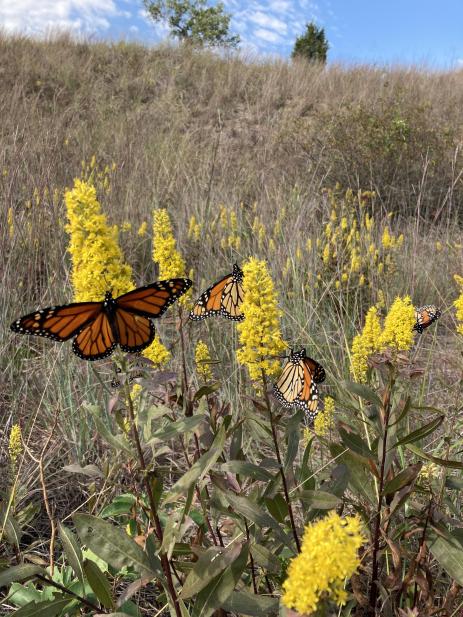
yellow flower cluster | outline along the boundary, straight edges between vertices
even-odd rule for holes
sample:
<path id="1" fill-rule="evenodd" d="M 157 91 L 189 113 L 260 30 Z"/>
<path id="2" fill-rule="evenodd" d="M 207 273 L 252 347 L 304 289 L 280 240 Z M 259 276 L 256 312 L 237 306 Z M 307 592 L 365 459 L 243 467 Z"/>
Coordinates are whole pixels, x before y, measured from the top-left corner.
<path id="1" fill-rule="evenodd" d="M 414 334 L 413 327 L 416 321 L 414 307 L 409 296 L 403 298 L 399 297 L 395 299 L 385 319 L 383 330 L 380 337 L 379 344 L 381 349 L 389 348 L 398 351 L 408 351 L 412 346 L 414 338 Z"/>
<path id="2" fill-rule="evenodd" d="M 325 278 L 335 278 L 335 285 L 336 289 L 372 284 L 372 278 L 376 275 L 392 274 L 395 270 L 395 251 L 403 245 L 403 235 L 395 237 L 390 231 L 388 226 L 384 227 L 380 243 L 375 242 L 375 238 L 377 234 L 374 216 L 369 214 L 367 206 L 373 202 L 375 195 L 372 191 L 359 191 L 356 195 L 350 188 L 341 196 L 338 190 L 328 190 L 326 194 L 331 207 L 330 218 L 324 229 L 324 239 L 318 238 L 317 243 L 317 250 L 325 270 L 317 277 L 319 281 Z"/>
<path id="3" fill-rule="evenodd" d="M 212 374 L 210 366 L 211 358 L 209 350 L 207 344 L 200 340 L 196 345 L 195 354 L 195 358 L 196 368 L 199 375 L 206 381 L 211 380 Z"/>
<path id="4" fill-rule="evenodd" d="M 201 234 L 202 228 L 202 224 L 198 223 L 195 216 L 193 215 L 192 215 L 189 222 L 188 237 L 190 239 L 194 240 L 195 242 L 199 241 Z"/>
<path id="5" fill-rule="evenodd" d="M 15 466 L 17 460 L 23 451 L 22 436 L 21 428 L 19 424 L 14 424 L 11 429 L 9 437 L 9 442 L 8 449 L 10 461 L 13 466 Z"/>
<path id="6" fill-rule="evenodd" d="M 161 280 L 179 277 L 185 277 L 185 263 L 177 248 L 172 226 L 169 215 L 166 209 L 161 208 L 153 211 L 153 259 L 159 266 L 159 276 Z"/>
<path id="7" fill-rule="evenodd" d="M 333 398 L 327 395 L 324 400 L 324 410 L 316 415 L 314 422 L 314 430 L 315 434 L 321 437 L 326 435 L 332 427 L 335 408 L 335 402 Z"/>
<path id="8" fill-rule="evenodd" d="M 394 301 L 386 317 L 382 328 L 377 306 L 371 307 L 368 312 L 362 332 L 354 337 L 351 352 L 351 373 L 358 382 L 365 382 L 368 368 L 368 358 L 374 353 L 389 349 L 396 351 L 408 351 L 412 346 L 414 338 L 413 327 L 416 321 L 415 310 L 410 298 L 407 296 L 403 298 L 397 297 Z"/>
<path id="9" fill-rule="evenodd" d="M 68 222 L 66 229 L 70 236 L 69 250 L 72 261 L 72 281 L 75 301 L 101 301 L 106 291 L 110 289 L 115 297 L 134 288 L 131 267 L 124 262 L 122 253 L 118 241 L 118 226 L 109 226 L 105 215 L 101 213 L 101 208 L 96 196 L 96 190 L 94 186 L 86 182 L 76 179 L 73 189 L 67 190 L 65 194 Z"/>
<path id="10" fill-rule="evenodd" d="M 154 366 L 158 369 L 166 365 L 171 358 L 171 354 L 166 348 L 161 341 L 158 335 L 156 335 L 151 345 L 142 352 L 142 355 L 153 362 Z"/>
<path id="11" fill-rule="evenodd" d="M 434 463 L 430 462 L 431 463 L 424 464 L 418 476 L 418 481 L 426 487 L 430 487 L 433 481 L 439 478 L 440 473 L 440 469 L 438 465 Z"/>
<path id="12" fill-rule="evenodd" d="M 240 363 L 247 366 L 252 380 L 260 379 L 262 370 L 269 375 L 275 375 L 280 369 L 280 363 L 277 359 L 272 357 L 280 354 L 285 349 L 286 345 L 282 338 L 279 321 L 281 312 L 277 304 L 277 295 L 265 261 L 252 258 L 243 265 L 243 294 L 242 311 L 245 319 L 237 325 L 241 346 L 237 353 L 237 358 Z"/>
<path id="13" fill-rule="evenodd" d="M 457 331 L 461 334 L 463 334 L 463 277 L 455 274 L 454 279 L 459 286 L 460 286 L 461 292 L 458 298 L 454 301 L 454 305 L 456 308 L 456 317 L 460 323 L 457 327 Z"/>
<path id="14" fill-rule="evenodd" d="M 14 235 L 14 223 L 13 210 L 11 207 L 8 209 L 7 222 L 9 231 L 9 235 L 10 239 L 12 239 Z"/>
<path id="15" fill-rule="evenodd" d="M 284 594 L 281 600 L 285 606 L 304 614 L 314 612 L 322 600 L 332 600 L 340 606 L 346 603 L 348 595 L 344 588 L 345 580 L 354 574 L 360 563 L 358 552 L 365 540 L 362 530 L 361 519 L 357 516 L 349 516 L 342 519 L 337 513 L 333 512 L 322 519 L 306 526 L 300 554 L 292 560 L 289 566 L 287 578 L 283 585 Z"/>
<path id="16" fill-rule="evenodd" d="M 370 355 L 379 350 L 379 341 L 381 334 L 381 325 L 378 310 L 375 306 L 369 309 L 365 321 L 365 325 L 361 333 L 355 336 L 352 343 L 351 366 L 351 371 L 355 379 L 359 382 L 365 382 L 368 368 L 368 359 Z"/>
<path id="17" fill-rule="evenodd" d="M 116 164 L 114 161 L 111 166 L 106 165 L 102 170 L 97 160 L 95 155 L 92 155 L 90 162 L 88 163 L 83 159 L 81 163 L 82 169 L 81 176 L 81 180 L 89 183 L 95 186 L 99 193 L 109 194 L 111 191 L 111 173 L 116 170 Z"/>
<path id="18" fill-rule="evenodd" d="M 144 237 L 147 233 L 147 222 L 145 221 L 143 221 L 140 226 L 137 232 L 137 235 L 140 237 Z"/>
<path id="19" fill-rule="evenodd" d="M 230 248 L 239 251 L 241 246 L 241 237 L 238 228 L 238 217 L 235 211 L 228 208 L 224 204 L 220 208 L 220 227 L 229 235 L 222 237 L 221 244 L 222 249 Z"/>

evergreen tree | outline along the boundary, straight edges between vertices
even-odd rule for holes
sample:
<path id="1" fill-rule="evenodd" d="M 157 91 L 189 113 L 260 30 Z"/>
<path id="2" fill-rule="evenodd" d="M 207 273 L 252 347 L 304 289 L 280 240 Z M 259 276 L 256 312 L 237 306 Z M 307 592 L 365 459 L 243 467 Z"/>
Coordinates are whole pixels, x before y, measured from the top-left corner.
<path id="1" fill-rule="evenodd" d="M 319 28 L 312 22 L 307 24 L 305 33 L 298 37 L 297 37 L 292 54 L 292 58 L 304 58 L 312 62 L 320 62 L 325 64 L 327 59 L 327 54 L 329 46 L 325 36 L 324 28 Z"/>
<path id="2" fill-rule="evenodd" d="M 214 6 L 207 6 L 207 0 L 144 0 L 145 6 L 151 18 L 155 21 L 163 21 L 168 23 L 171 35 L 180 40 L 201 46 L 236 47 L 240 41 L 239 35 L 230 35 L 229 28 L 231 16 L 225 12 L 223 3 L 219 2 Z"/>

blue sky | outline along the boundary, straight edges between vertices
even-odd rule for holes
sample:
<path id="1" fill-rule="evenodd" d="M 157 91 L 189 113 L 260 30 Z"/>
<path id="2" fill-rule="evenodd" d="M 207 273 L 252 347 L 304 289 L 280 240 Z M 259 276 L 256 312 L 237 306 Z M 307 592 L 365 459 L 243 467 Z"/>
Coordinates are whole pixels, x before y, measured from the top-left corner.
<path id="1" fill-rule="evenodd" d="M 327 0 L 224 0 L 227 11 L 232 14 L 232 31 L 239 33 L 242 40 L 242 48 L 256 53 L 288 57 L 297 35 L 303 31 L 305 23 L 312 20 L 324 27 L 330 45 L 329 62 L 388 64 L 425 64 L 433 68 L 449 68 L 463 65 L 463 0 L 457 0 Z M 38 35 L 61 28 L 105 39 L 127 39 L 153 43 L 167 37 L 167 29 L 161 24 L 153 26 L 147 18 L 141 0 L 0 0 L 0 25 L 7 31 L 25 32 Z"/>

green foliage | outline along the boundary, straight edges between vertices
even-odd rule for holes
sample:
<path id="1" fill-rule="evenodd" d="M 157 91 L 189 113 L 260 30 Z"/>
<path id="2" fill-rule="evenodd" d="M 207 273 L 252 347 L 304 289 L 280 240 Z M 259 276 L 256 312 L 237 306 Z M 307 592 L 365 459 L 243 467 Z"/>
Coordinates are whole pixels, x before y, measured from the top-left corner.
<path id="1" fill-rule="evenodd" d="M 305 33 L 296 38 L 295 44 L 292 53 L 292 58 L 303 58 L 311 62 L 317 62 L 325 64 L 327 59 L 327 54 L 329 46 L 325 36 L 324 28 L 320 28 L 311 21 L 306 27 Z"/>
<path id="2" fill-rule="evenodd" d="M 229 34 L 230 15 L 225 12 L 223 3 L 219 2 L 214 6 L 207 6 L 207 0 L 144 0 L 145 6 L 151 18 L 155 21 L 166 21 L 169 26 L 171 35 L 182 41 L 200 46 L 223 47 L 236 47 L 240 41 L 240 36 Z"/>

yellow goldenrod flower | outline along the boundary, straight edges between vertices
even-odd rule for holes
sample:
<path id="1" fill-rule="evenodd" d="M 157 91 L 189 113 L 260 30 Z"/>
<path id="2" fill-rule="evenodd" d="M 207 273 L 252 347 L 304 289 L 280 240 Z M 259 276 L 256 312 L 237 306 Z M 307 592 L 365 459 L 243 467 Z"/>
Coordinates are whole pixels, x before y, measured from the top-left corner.
<path id="1" fill-rule="evenodd" d="M 337 221 L 337 214 L 335 209 L 334 208 L 331 212 L 330 217 L 330 221 L 334 223 L 335 222 Z"/>
<path id="2" fill-rule="evenodd" d="M 381 334 L 381 326 L 377 307 L 371 307 L 368 312 L 365 320 L 365 324 L 362 332 L 354 337 L 352 345 L 351 364 L 351 372 L 356 380 L 360 382 L 365 382 L 368 368 L 368 359 L 372 354 L 380 349 L 379 342 Z"/>
<path id="3" fill-rule="evenodd" d="M 314 612 L 323 599 L 329 599 L 342 606 L 347 600 L 347 593 L 344 588 L 345 580 L 353 575 L 360 564 L 358 550 L 366 540 L 363 533 L 361 521 L 358 516 L 348 516 L 342 519 L 336 512 L 332 512 L 324 518 L 306 526 L 300 554 L 292 560 L 289 566 L 287 579 L 283 584 L 284 595 L 281 600 L 285 606 L 304 614 Z"/>
<path id="4" fill-rule="evenodd" d="M 438 252 L 442 251 L 443 247 L 442 243 L 440 241 L 436 241 L 435 246 L 435 247 Z"/>
<path id="5" fill-rule="evenodd" d="M 454 279 L 456 283 L 460 286 L 461 292 L 458 298 L 453 303 L 456 309 L 456 315 L 457 319 L 460 323 L 457 327 L 457 332 L 463 335 L 463 277 L 458 275 L 454 275 Z"/>
<path id="6" fill-rule="evenodd" d="M 240 363 L 247 366 L 252 379 L 261 379 L 261 369 L 268 375 L 276 374 L 280 369 L 280 362 L 271 356 L 280 355 L 286 346 L 281 336 L 279 319 L 281 312 L 277 304 L 277 295 L 265 261 L 252 258 L 243 265 L 243 300 L 241 309 L 245 319 L 237 325 L 241 346 L 237 353 L 237 358 Z"/>
<path id="7" fill-rule="evenodd" d="M 128 221 L 124 221 L 121 226 L 121 230 L 122 232 L 126 232 L 131 231 L 132 227 L 132 224 Z"/>
<path id="8" fill-rule="evenodd" d="M 312 248 L 312 239 L 310 238 L 308 238 L 306 242 L 306 248 L 307 252 L 311 252 Z"/>
<path id="9" fill-rule="evenodd" d="M 390 234 L 388 227 L 385 227 L 383 231 L 382 238 L 382 244 L 385 249 L 390 249 L 393 245 L 393 238 Z"/>
<path id="10" fill-rule="evenodd" d="M 170 360 L 171 354 L 162 343 L 158 335 L 156 335 L 153 341 L 150 346 L 145 349 L 142 353 L 142 355 L 152 361 L 156 369 L 158 369 L 165 365 Z"/>
<path id="11" fill-rule="evenodd" d="M 324 248 L 322 258 L 325 265 L 329 263 L 330 259 L 330 247 L 328 243 L 327 242 Z"/>
<path id="12" fill-rule="evenodd" d="M 228 211 L 225 205 L 221 205 L 220 208 L 220 216 L 219 218 L 220 222 L 220 226 L 224 229 L 228 228 Z"/>
<path id="13" fill-rule="evenodd" d="M 419 473 L 418 478 L 418 482 L 428 486 L 430 485 L 432 481 L 438 479 L 440 474 L 440 469 L 438 465 L 434 463 L 430 462 L 423 465 Z"/>
<path id="14" fill-rule="evenodd" d="M 295 255 L 297 261 L 302 261 L 302 251 L 300 247 L 297 247 Z"/>
<path id="15" fill-rule="evenodd" d="M 147 222 L 145 221 L 143 221 L 140 226 L 137 233 L 139 237 L 143 237 L 146 235 L 147 231 Z"/>
<path id="16" fill-rule="evenodd" d="M 348 226 L 348 221 L 346 217 L 343 217 L 341 220 L 341 228 L 343 231 L 347 230 Z"/>
<path id="17" fill-rule="evenodd" d="M 365 282 L 365 276 L 362 274 L 359 279 L 359 286 L 364 286 Z"/>
<path id="18" fill-rule="evenodd" d="M 211 359 L 210 353 L 207 344 L 200 340 L 199 340 L 196 346 L 195 353 L 195 357 L 196 369 L 198 373 L 205 380 L 203 381 L 208 381 L 212 379 L 212 373 L 210 365 Z"/>
<path id="19" fill-rule="evenodd" d="M 385 319 L 383 332 L 381 334 L 379 344 L 381 349 L 389 348 L 397 351 L 401 350 L 406 351 L 410 349 L 413 343 L 414 337 L 413 327 L 416 321 L 415 313 L 415 309 L 409 296 L 403 298 L 399 297 L 395 299 Z"/>
<path id="20" fill-rule="evenodd" d="M 185 277 L 185 262 L 177 249 L 170 218 L 166 209 L 158 209 L 153 211 L 153 259 L 159 266 L 159 276 L 161 280 L 179 277 Z"/>
<path id="21" fill-rule="evenodd" d="M 132 274 L 131 267 L 124 263 L 122 252 L 118 243 L 118 226 L 109 227 L 106 217 L 102 212 L 96 197 L 96 190 L 91 184 L 75 179 L 74 188 L 65 192 L 65 200 L 67 211 L 68 223 L 65 228 L 70 236 L 69 250 L 72 262 L 72 280 L 75 301 L 101 301 L 106 291 L 111 290 L 115 297 L 133 289 Z"/>
<path id="22" fill-rule="evenodd" d="M 404 235 L 402 234 L 400 234 L 396 241 L 396 247 L 401 247 L 404 241 Z"/>
<path id="23" fill-rule="evenodd" d="M 9 235 L 10 239 L 12 239 L 14 235 L 14 225 L 13 210 L 11 207 L 8 209 L 7 222 L 9 230 Z"/>
<path id="24" fill-rule="evenodd" d="M 268 245 L 269 251 L 270 252 L 275 252 L 276 248 L 275 243 L 273 239 L 274 238 L 271 238 Z"/>
<path id="25" fill-rule="evenodd" d="M 236 234 L 237 230 L 238 230 L 238 225 L 237 216 L 235 212 L 231 211 L 229 216 L 230 226 L 231 231 Z"/>
<path id="26" fill-rule="evenodd" d="M 314 421 L 314 432 L 319 436 L 325 436 L 332 427 L 335 408 L 335 403 L 333 397 L 327 396 L 324 400 L 324 410 L 318 413 Z"/>
<path id="27" fill-rule="evenodd" d="M 343 274 L 342 272 L 341 281 L 344 283 L 348 281 L 348 277 L 347 273 L 344 272 Z"/>
<path id="28" fill-rule="evenodd" d="M 194 215 L 192 215 L 189 222 L 188 238 L 192 239 L 197 242 L 200 238 L 202 227 L 202 225 L 196 221 L 196 219 Z"/>
<path id="29" fill-rule="evenodd" d="M 14 467 L 18 458 L 21 454 L 23 450 L 21 426 L 18 424 L 14 424 L 11 429 L 9 437 L 9 442 L 8 449 L 10 461 Z"/>

